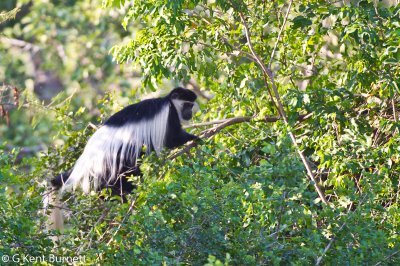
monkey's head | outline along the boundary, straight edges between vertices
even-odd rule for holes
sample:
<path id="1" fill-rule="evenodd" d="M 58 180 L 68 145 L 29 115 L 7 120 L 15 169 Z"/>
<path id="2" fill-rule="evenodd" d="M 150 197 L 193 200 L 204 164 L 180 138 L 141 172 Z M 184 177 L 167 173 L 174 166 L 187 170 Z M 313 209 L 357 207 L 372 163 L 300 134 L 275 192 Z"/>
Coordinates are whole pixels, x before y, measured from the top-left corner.
<path id="1" fill-rule="evenodd" d="M 198 111 L 199 109 L 198 105 L 196 101 L 197 97 L 195 93 L 190 90 L 179 87 L 174 89 L 173 89 L 167 97 L 170 99 L 174 106 L 178 114 L 181 123 L 186 123 L 192 118 L 194 113 Z"/>

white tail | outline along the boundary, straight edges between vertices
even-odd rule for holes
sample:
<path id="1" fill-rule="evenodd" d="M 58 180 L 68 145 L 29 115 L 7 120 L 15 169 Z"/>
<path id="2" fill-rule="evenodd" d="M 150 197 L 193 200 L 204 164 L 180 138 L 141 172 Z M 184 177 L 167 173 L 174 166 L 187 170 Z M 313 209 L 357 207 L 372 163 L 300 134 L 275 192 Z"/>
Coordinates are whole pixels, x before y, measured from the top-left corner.
<path id="1" fill-rule="evenodd" d="M 164 146 L 169 112 L 169 105 L 165 105 L 160 112 L 156 114 L 154 118 L 150 119 L 143 119 L 135 123 L 126 123 L 122 126 L 116 127 L 104 125 L 96 131 L 88 141 L 82 154 L 76 162 L 72 171 L 67 180 L 60 190 L 65 191 L 75 190 L 80 186 L 84 193 L 88 193 L 92 190 L 96 191 L 101 187 L 102 183 L 108 184 L 112 184 L 118 179 L 118 175 L 125 161 L 130 157 L 130 164 L 135 165 L 144 145 L 147 147 L 149 152 L 152 146 L 158 155 Z M 103 180 L 107 171 L 109 175 Z"/>

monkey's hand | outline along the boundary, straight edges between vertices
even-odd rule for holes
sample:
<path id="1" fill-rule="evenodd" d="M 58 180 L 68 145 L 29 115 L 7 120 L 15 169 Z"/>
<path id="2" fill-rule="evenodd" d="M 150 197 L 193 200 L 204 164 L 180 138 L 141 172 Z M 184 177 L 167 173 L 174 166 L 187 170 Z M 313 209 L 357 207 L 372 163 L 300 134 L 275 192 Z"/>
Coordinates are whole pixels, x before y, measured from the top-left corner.
<path id="1" fill-rule="evenodd" d="M 195 142 L 199 142 L 203 140 L 199 137 L 195 135 L 189 134 L 187 135 L 189 135 L 188 138 L 189 142 L 191 140 Z"/>
<path id="2" fill-rule="evenodd" d="M 192 134 L 193 138 L 192 140 L 194 140 L 192 141 L 198 144 L 200 144 L 204 143 L 204 140 L 201 138 L 197 136 L 193 135 Z"/>

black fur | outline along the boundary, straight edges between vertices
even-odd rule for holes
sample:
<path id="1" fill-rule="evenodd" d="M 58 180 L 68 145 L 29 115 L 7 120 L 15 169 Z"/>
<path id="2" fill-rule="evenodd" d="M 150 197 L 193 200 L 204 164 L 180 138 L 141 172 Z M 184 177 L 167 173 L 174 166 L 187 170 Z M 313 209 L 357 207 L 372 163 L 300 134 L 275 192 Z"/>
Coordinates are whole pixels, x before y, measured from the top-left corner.
<path id="1" fill-rule="evenodd" d="M 184 130 L 182 128 L 178 113 L 179 111 L 184 120 L 189 120 L 192 116 L 192 110 L 193 104 L 197 97 L 196 94 L 189 90 L 178 87 L 171 91 L 166 97 L 150 99 L 128 106 L 113 115 L 105 122 L 105 126 L 114 127 L 120 127 L 129 123 L 136 123 L 145 120 L 153 119 L 158 112 L 160 112 L 165 105 L 170 105 L 165 139 L 164 140 L 165 148 L 172 149 L 182 145 L 189 141 L 198 139 L 198 137 L 188 133 Z M 132 164 L 130 161 L 126 161 L 122 170 L 118 173 L 120 177 L 115 184 L 108 184 L 104 183 L 100 188 L 110 187 L 114 195 L 124 194 L 132 192 L 135 188 L 133 184 L 127 180 L 127 177 L 132 175 L 137 176 L 142 176 L 139 166 L 136 162 Z M 55 177 L 51 182 L 53 186 L 57 189 L 61 188 L 63 184 L 67 181 L 72 169 Z M 176 110 L 176 109 L 172 101 L 175 99 L 187 101 L 182 106 L 182 110 Z M 154 151 L 152 147 L 149 147 L 150 151 Z M 119 161 L 120 153 L 117 154 Z"/>
<path id="2" fill-rule="evenodd" d="M 170 94 L 166 97 L 170 99 L 170 100 L 174 99 L 178 99 L 187 101 L 194 102 L 197 98 L 196 94 L 189 90 L 179 87 L 176 88 L 170 92 Z"/>
<path id="3" fill-rule="evenodd" d="M 148 99 L 135 104 L 130 105 L 126 107 L 120 111 L 111 116 L 105 123 L 105 125 L 113 127 L 119 127 L 128 123 L 132 123 L 139 122 L 142 120 L 148 120 L 153 118 L 161 109 L 164 105 L 169 103 L 168 98 L 163 98 Z"/>

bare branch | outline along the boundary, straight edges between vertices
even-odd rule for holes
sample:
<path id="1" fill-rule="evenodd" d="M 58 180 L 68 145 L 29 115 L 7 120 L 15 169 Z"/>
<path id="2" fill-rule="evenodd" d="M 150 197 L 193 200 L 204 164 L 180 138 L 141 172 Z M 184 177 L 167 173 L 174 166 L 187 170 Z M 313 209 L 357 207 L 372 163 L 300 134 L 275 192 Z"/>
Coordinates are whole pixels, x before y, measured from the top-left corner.
<path id="1" fill-rule="evenodd" d="M 241 117 L 222 119 L 223 120 L 218 120 L 206 122 L 184 126 L 183 128 L 187 129 L 188 128 L 198 128 L 200 127 L 212 125 L 225 123 L 229 120 L 235 119 L 236 121 L 251 122 L 249 121 L 260 122 L 275 122 L 282 119 L 278 116 L 265 116 L 265 117 L 258 120 L 254 118 L 258 115 L 254 115 L 252 116 Z M 303 115 L 299 115 L 298 121 L 302 121 L 312 116 L 312 113 L 311 113 Z"/>
<path id="2" fill-rule="evenodd" d="M 283 118 L 276 116 L 266 116 L 260 119 L 255 115 L 252 116 L 236 117 L 227 119 L 208 122 L 193 125 L 186 127 L 200 127 L 210 125 L 217 125 L 209 129 L 204 130 L 199 137 L 203 139 L 211 138 L 220 131 L 225 128 L 232 125 L 241 123 L 254 121 L 255 122 L 275 122 Z M 190 149 L 198 145 L 198 141 L 193 141 L 185 145 L 184 148 L 175 153 L 167 158 L 171 160 L 176 158 L 190 151 Z M 304 115 L 300 115 L 298 118 L 298 121 L 302 121 L 311 117 L 312 113 Z"/>
<path id="3" fill-rule="evenodd" d="M 242 117 L 230 118 L 219 120 L 218 120 L 207 122 L 195 124 L 184 126 L 185 130 L 187 128 L 195 128 L 212 125 L 221 124 L 233 119 L 240 119 L 240 120 L 244 119 L 245 121 L 249 121 L 254 117 L 252 116 L 248 116 L 246 117 Z"/>
<path id="4" fill-rule="evenodd" d="M 249 117 L 239 117 L 227 119 L 216 126 L 210 129 L 204 131 L 199 137 L 203 139 L 209 138 L 213 136 L 224 128 L 234 124 L 251 121 L 250 120 L 254 117 L 251 116 L 247 116 Z M 190 141 L 184 148 L 167 158 L 171 160 L 176 158 L 182 155 L 187 152 L 192 148 L 198 145 L 198 141 Z"/>

